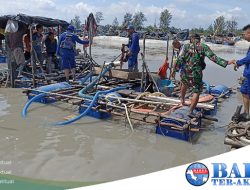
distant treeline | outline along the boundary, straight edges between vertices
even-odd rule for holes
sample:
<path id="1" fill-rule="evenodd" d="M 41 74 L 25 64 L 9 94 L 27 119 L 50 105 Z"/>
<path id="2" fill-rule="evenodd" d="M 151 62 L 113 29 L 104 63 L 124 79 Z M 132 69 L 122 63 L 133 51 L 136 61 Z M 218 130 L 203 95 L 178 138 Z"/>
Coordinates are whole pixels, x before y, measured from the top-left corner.
<path id="1" fill-rule="evenodd" d="M 124 15 L 123 20 L 120 24 L 116 16 L 111 24 L 102 25 L 101 23 L 104 19 L 103 12 L 96 12 L 95 15 L 96 22 L 98 25 L 98 34 L 113 34 L 117 31 L 123 31 L 129 23 L 133 24 L 135 26 L 136 30 L 143 31 L 150 33 L 155 32 L 163 32 L 161 33 L 173 32 L 177 33 L 183 29 L 174 27 L 175 26 L 170 26 L 171 21 L 172 17 L 171 13 L 166 9 L 160 13 L 160 17 L 158 22 L 156 19 L 154 25 L 144 26 L 144 24 L 147 19 L 143 12 L 137 12 L 133 14 L 127 13 Z M 189 33 L 196 33 L 207 36 L 210 35 L 225 35 L 232 34 L 236 36 L 240 35 L 242 33 L 241 29 L 238 29 L 238 23 L 234 17 L 230 20 L 226 20 L 224 16 L 219 16 L 206 28 L 201 27 L 197 28 L 191 28 Z M 80 31 L 82 31 L 84 27 L 84 22 L 81 21 L 79 16 L 76 16 L 69 22 L 73 25 Z"/>

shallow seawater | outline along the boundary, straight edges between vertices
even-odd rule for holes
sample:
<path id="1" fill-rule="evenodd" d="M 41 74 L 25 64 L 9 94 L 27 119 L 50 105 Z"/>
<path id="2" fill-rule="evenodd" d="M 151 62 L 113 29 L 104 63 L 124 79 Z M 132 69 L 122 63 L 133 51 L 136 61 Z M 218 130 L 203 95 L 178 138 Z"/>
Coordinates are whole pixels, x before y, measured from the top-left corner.
<path id="1" fill-rule="evenodd" d="M 33 178 L 66 181 L 106 181 L 120 179 L 148 173 L 165 169 L 223 153 L 228 151 L 229 147 L 223 144 L 224 140 L 225 125 L 229 123 L 231 117 L 237 105 L 241 103 L 239 92 L 222 102 L 216 116 L 220 121 L 216 123 L 209 123 L 207 127 L 215 130 L 206 130 L 202 132 L 194 144 L 154 134 L 154 126 L 137 126 L 133 134 L 123 118 L 115 118 L 112 120 L 98 120 L 90 117 L 86 117 L 71 125 L 62 127 L 56 127 L 52 124 L 58 121 L 62 121 L 65 116 L 77 114 L 77 108 L 73 106 L 61 103 L 57 103 L 49 105 L 38 104 L 34 103 L 31 107 L 26 118 L 21 118 L 21 111 L 27 100 L 26 94 L 22 94 L 21 89 L 8 89 L 0 88 L 0 150 L 1 160 L 11 160 L 12 162 L 8 169 L 11 169 L 13 175 L 28 177 Z M 207 67 L 204 73 L 204 80 L 216 85 L 219 84 L 224 84 L 230 87 L 237 87 L 237 78 L 242 75 L 240 70 L 236 72 L 229 66 L 225 69 L 207 60 Z M 111 49 L 100 47 L 93 47 L 92 53 L 94 60 L 101 64 L 105 61 L 111 61 L 120 53 L 120 49 Z M 156 49 L 146 53 L 146 60 L 151 71 L 157 71 L 165 57 L 164 52 Z M 244 54 L 239 54 L 233 47 L 231 52 L 218 52 L 218 55 L 227 59 L 244 57 Z"/>

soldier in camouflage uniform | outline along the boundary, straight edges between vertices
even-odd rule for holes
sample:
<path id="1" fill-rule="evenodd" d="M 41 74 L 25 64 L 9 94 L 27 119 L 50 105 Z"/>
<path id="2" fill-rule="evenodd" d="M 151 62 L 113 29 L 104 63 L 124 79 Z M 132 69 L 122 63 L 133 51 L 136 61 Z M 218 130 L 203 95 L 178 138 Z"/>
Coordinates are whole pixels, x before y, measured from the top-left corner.
<path id="1" fill-rule="evenodd" d="M 190 43 L 184 45 L 177 59 L 176 64 L 173 70 L 173 74 L 181 69 L 180 78 L 181 76 L 181 102 L 184 106 L 185 104 L 185 95 L 188 87 L 192 87 L 192 92 L 194 93 L 191 101 L 190 112 L 189 116 L 191 117 L 195 117 L 194 113 L 193 115 L 193 110 L 194 110 L 198 102 L 200 93 L 202 92 L 203 84 L 203 80 L 202 82 L 203 75 L 202 71 L 205 67 L 205 63 L 204 60 L 205 56 L 209 58 L 212 61 L 221 66 L 225 68 L 228 64 L 232 64 L 232 62 L 229 62 L 223 59 L 216 56 L 206 44 L 200 42 L 200 37 L 197 33 L 191 37 Z"/>

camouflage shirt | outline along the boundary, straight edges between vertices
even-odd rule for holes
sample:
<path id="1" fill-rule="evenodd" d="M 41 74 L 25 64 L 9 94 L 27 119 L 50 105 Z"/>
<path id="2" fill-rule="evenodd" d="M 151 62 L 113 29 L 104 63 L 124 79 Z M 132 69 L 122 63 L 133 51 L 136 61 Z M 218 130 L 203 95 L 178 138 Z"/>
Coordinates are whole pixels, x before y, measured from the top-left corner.
<path id="1" fill-rule="evenodd" d="M 229 62 L 215 55 L 213 52 L 206 44 L 202 43 L 187 43 L 189 44 L 185 44 L 180 53 L 177 59 L 174 71 L 178 71 L 182 68 L 181 79 L 182 83 L 183 83 L 188 86 L 192 86 L 193 88 L 193 92 L 201 92 L 203 84 L 202 79 L 202 71 L 204 68 L 204 58 L 207 57 L 212 61 L 219 65 L 223 67 L 226 67 L 228 63 Z"/>
<path id="2" fill-rule="evenodd" d="M 187 44 L 185 44 L 181 51 L 179 55 L 176 63 L 176 67 L 174 69 L 175 71 L 179 71 L 180 67 L 182 64 L 183 63 L 187 63 L 183 65 L 185 66 L 184 67 L 188 72 L 188 70 L 192 71 L 193 70 L 202 70 L 201 65 L 202 64 L 201 61 L 205 56 L 209 58 L 212 61 L 221 66 L 225 68 L 227 65 L 228 61 L 225 60 L 215 55 L 213 52 L 206 44 L 202 43 L 197 43 L 196 45 L 189 43 Z"/>

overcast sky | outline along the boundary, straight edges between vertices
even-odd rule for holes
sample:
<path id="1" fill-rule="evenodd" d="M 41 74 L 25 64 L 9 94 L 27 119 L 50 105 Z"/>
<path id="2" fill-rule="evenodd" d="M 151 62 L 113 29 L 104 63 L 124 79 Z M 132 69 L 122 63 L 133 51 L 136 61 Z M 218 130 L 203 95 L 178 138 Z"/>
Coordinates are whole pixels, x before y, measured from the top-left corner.
<path id="1" fill-rule="evenodd" d="M 83 22 L 90 12 L 96 13 L 95 12 L 99 11 L 103 12 L 104 19 L 100 24 L 111 24 L 116 16 L 118 19 L 119 23 L 121 23 L 126 12 L 134 13 L 141 10 L 145 15 L 147 19 L 146 25 L 153 25 L 156 20 L 157 25 L 159 22 L 160 13 L 165 9 L 169 10 L 173 16 L 172 23 L 169 25 L 181 28 L 206 27 L 210 24 L 212 24 L 215 18 L 221 15 L 230 20 L 234 17 L 239 24 L 240 28 L 250 23 L 250 0 L 150 0 L 128 0 L 124 1 L 112 0 L 6 0 L 0 0 L 0 15 L 22 13 L 31 15 L 51 17 L 69 21 L 76 15 L 80 16 Z"/>

